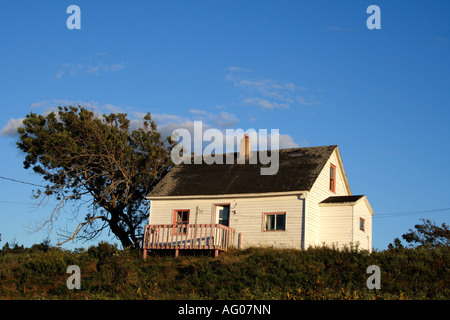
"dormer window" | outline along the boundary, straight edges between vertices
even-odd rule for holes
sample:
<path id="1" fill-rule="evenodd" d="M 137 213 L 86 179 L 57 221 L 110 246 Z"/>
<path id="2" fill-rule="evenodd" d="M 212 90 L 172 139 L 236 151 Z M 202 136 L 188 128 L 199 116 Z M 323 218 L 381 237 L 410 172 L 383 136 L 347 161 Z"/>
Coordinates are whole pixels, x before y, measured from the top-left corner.
<path id="1" fill-rule="evenodd" d="M 332 164 L 330 164 L 330 178 L 329 189 L 331 192 L 335 192 L 336 184 L 336 166 Z"/>

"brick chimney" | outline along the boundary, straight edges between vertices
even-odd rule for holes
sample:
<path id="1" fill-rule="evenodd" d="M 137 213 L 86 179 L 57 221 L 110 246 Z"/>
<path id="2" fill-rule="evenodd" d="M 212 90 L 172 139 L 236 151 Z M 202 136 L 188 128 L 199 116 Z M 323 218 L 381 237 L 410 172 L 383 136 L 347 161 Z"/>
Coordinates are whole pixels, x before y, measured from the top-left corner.
<path id="1" fill-rule="evenodd" d="M 250 142 L 249 135 L 245 133 L 244 137 L 245 138 L 241 140 L 240 149 L 240 155 L 245 155 L 245 162 L 247 163 L 249 159 L 250 149 Z"/>

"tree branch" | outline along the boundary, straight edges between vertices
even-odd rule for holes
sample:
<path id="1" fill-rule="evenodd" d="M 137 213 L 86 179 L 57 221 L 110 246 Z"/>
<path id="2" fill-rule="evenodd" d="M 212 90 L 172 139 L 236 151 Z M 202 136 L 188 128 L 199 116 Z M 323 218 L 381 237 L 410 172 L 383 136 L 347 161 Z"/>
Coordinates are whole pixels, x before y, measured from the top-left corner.
<path id="1" fill-rule="evenodd" d="M 69 236 L 58 234 L 60 236 L 65 237 L 68 239 L 64 241 L 57 244 L 59 246 L 60 246 L 70 241 L 70 240 L 74 240 L 82 229 L 84 227 L 89 224 L 93 221 L 97 219 L 101 219 L 103 220 L 106 218 L 103 216 L 98 216 L 91 218 L 84 222 L 78 224 L 78 225 L 72 236 L 69 237 Z"/>

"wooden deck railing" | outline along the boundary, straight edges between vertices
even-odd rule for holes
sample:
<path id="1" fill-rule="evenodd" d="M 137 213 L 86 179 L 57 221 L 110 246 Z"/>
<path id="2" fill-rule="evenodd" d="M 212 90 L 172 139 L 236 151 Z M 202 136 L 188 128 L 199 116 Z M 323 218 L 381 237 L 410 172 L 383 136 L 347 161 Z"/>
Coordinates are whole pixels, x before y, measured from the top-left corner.
<path id="1" fill-rule="evenodd" d="M 237 242 L 235 238 L 235 230 L 226 226 L 219 224 L 172 224 L 170 225 L 146 225 L 143 244 L 144 254 L 144 260 L 146 257 L 146 251 L 154 249 L 176 249 L 175 255 L 178 256 L 178 250 L 183 249 L 210 249 L 215 250 L 215 255 L 218 255 L 218 250 L 223 251 L 227 251 L 228 249 L 236 246 Z"/>

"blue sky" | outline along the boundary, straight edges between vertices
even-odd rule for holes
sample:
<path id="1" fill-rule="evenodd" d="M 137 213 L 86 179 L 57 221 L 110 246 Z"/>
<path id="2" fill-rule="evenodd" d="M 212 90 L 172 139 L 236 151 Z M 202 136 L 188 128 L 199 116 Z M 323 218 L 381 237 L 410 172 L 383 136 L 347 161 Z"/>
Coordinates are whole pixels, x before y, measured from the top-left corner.
<path id="1" fill-rule="evenodd" d="M 0 0 L 0 146 L 2 150 L 0 176 L 37 184 L 43 183 L 41 178 L 22 168 L 24 156 L 16 148 L 17 137 L 14 133 L 21 118 L 31 111 L 43 114 L 59 105 L 82 104 L 106 113 L 116 111 L 127 112 L 132 119 L 150 111 L 162 131 L 167 132 L 176 127 L 188 126 L 196 119 L 213 128 L 279 129 L 284 147 L 338 144 L 353 194 L 366 194 L 374 210 L 373 247 L 381 249 L 425 218 L 448 223 L 450 210 L 431 211 L 450 207 L 448 188 L 450 180 L 449 122 L 450 112 L 450 24 L 448 20 L 450 1 L 233 1 L 22 1 Z M 7 241 L 31 246 L 47 237 L 47 232 L 28 233 L 28 227 L 48 217 L 53 201 L 36 209 L 30 196 L 33 186 L 0 178 L 0 220 L 1 246 Z M 73 3 L 81 8 L 81 30 L 68 30 L 66 8 Z M 381 30 L 368 30 L 366 8 L 373 3 L 381 8 Z M 57 226 L 70 228 L 76 221 L 61 217 Z M 50 235 L 53 245 L 57 242 L 56 228 Z M 79 242 L 65 246 L 69 248 L 87 245 Z"/>

